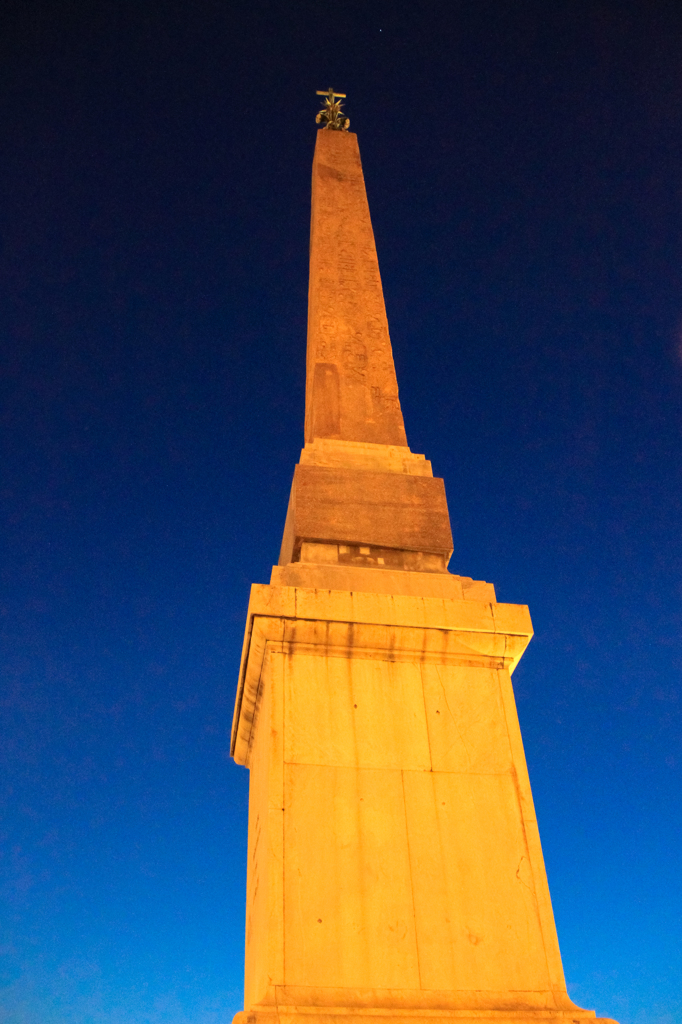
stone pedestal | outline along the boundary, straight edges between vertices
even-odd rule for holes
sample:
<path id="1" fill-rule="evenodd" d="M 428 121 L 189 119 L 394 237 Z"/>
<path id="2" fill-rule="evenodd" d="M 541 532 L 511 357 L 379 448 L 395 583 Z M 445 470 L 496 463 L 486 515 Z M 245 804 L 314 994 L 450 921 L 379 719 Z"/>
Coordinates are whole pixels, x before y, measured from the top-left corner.
<path id="1" fill-rule="evenodd" d="M 567 995 L 510 676 L 533 633 L 527 607 L 495 603 L 493 587 L 449 575 L 298 564 L 273 569 L 273 585 L 252 587 L 232 741 L 233 757 L 251 771 L 248 856 L 245 1011 L 234 1020 L 242 1024 L 340 1024 L 349 1017 L 425 1023 L 444 1016 L 460 1022 L 584 1021 L 595 1014 L 575 1007 Z M 348 589 L 323 589 L 325 574 L 345 583 Z M 392 594 L 362 590 L 380 577 Z"/>

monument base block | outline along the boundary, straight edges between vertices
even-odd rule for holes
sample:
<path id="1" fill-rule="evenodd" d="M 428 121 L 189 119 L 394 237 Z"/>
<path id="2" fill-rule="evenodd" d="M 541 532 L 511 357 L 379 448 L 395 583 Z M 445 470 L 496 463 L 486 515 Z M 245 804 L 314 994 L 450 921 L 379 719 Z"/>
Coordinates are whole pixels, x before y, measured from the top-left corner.
<path id="1" fill-rule="evenodd" d="M 446 1024 L 451 1021 L 455 1024 L 581 1024 L 588 1021 L 592 1024 L 618 1024 L 610 1018 L 596 1018 L 594 1012 L 579 1009 L 560 1011 L 538 1010 L 471 1010 L 447 1011 L 427 1015 L 417 1011 L 400 1014 L 378 1010 L 361 1012 L 351 1008 L 343 1010 L 338 1008 L 327 1013 L 320 1009 L 304 1012 L 302 1008 L 280 1007 L 277 1011 L 256 1009 L 237 1013 L 233 1019 L 233 1024 L 349 1024 L 350 1019 L 356 1024 Z"/>
<path id="2" fill-rule="evenodd" d="M 533 634 L 527 607 L 495 602 L 493 588 L 447 575 L 299 564 L 274 569 L 272 585 L 252 587 L 232 741 L 233 758 L 250 769 L 245 1008 L 234 1024 L 343 1024 L 350 1017 L 371 1024 L 435 1024 L 444 1018 L 459 1022 L 579 1022 L 596 1019 L 594 1013 L 574 1006 L 566 990 L 510 676 Z M 332 586 L 343 580 L 350 589 L 323 589 L 325 575 Z M 391 585 L 393 594 L 360 588 Z"/>

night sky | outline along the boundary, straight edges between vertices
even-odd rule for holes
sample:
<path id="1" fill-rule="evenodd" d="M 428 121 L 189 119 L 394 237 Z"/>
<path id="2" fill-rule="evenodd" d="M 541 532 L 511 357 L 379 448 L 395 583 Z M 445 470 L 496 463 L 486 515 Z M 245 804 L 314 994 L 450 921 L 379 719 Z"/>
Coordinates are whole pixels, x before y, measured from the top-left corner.
<path id="1" fill-rule="evenodd" d="M 248 775 L 228 758 L 229 736 L 249 585 L 266 581 L 277 558 L 293 468 L 302 445 L 310 185 L 318 88 L 342 90 L 361 146 L 409 444 L 445 479 L 455 540 L 451 571 L 495 583 L 499 600 L 529 604 L 537 634 L 513 679 L 569 989 L 576 1002 L 627 1024 L 678 1024 L 682 1019 L 682 685 L 682 8 L 678 2 L 594 0 L 381 2 L 98 0 L 92 3 L 5 0 L 0 13 L 0 336 L 1 340 L 0 561 L 1 702 L 0 1015 L 1 1024 L 227 1024 L 241 1005 Z"/>

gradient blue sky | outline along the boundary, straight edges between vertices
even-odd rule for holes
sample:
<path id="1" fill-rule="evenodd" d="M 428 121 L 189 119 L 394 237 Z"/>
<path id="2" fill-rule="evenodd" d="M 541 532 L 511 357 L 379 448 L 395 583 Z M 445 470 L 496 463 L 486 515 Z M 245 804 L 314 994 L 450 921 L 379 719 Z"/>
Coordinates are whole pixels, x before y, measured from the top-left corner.
<path id="1" fill-rule="evenodd" d="M 625 1024 L 678 1024 L 682 1019 L 681 779 L 682 775 L 682 469 L 682 9 L 678 3 L 577 0 L 437 3 L 181 0 L 6 0 L 0 13 L 0 215 L 1 457 L 0 1020 L 3 1024 L 224 1024 L 241 1005 L 247 775 L 228 758 L 228 738 L 249 584 L 267 581 L 279 548 L 292 470 L 302 443 L 310 177 L 318 87 L 344 90 L 363 156 L 409 442 L 445 479 L 456 541 L 451 570 L 494 582 L 500 600 L 529 604 L 537 633 L 514 680 L 569 989 L 577 1001 Z"/>

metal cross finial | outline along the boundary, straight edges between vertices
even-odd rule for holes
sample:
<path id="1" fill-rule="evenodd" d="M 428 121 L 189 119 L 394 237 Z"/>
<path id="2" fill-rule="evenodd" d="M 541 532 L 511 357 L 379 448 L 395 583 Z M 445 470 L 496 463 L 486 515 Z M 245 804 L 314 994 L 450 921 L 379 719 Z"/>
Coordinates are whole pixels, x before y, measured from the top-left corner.
<path id="1" fill-rule="evenodd" d="M 321 124 L 324 129 L 347 131 L 350 123 L 349 119 L 341 110 L 342 105 L 341 100 L 346 98 L 346 94 L 336 93 L 331 87 L 326 91 L 317 91 L 316 95 L 325 97 L 323 108 L 318 113 L 316 117 L 316 123 Z"/>

